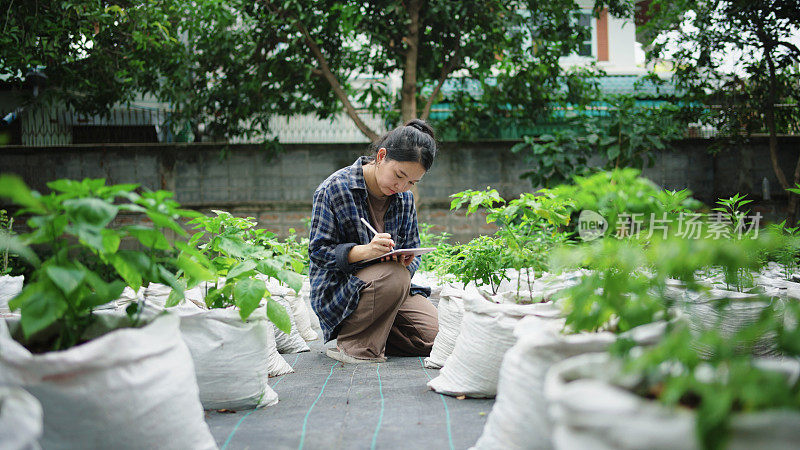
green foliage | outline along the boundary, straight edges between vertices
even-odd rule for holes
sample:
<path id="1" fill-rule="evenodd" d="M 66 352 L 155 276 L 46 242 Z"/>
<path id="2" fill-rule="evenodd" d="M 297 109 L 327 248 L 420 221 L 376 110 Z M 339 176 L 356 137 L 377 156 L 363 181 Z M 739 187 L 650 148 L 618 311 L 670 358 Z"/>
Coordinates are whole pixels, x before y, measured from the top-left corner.
<path id="1" fill-rule="evenodd" d="M 625 225 L 621 219 L 632 221 L 634 217 L 643 221 L 642 230 L 649 228 L 650 219 L 671 221 L 675 219 L 679 213 L 698 209 L 702 204 L 689 196 L 691 192 L 685 189 L 680 191 L 662 190 L 651 181 L 641 176 L 639 170 L 627 168 L 598 173 L 584 177 L 575 177 L 575 183 L 570 185 L 559 185 L 551 191 L 555 199 L 571 203 L 574 213 L 589 209 L 598 213 L 608 222 L 607 236 L 616 233 L 621 225 Z"/>
<path id="2" fill-rule="evenodd" d="M 777 248 L 773 251 L 766 254 L 767 259 L 778 263 L 782 269 L 784 280 L 791 281 L 792 276 L 800 266 L 800 247 L 796 246 L 788 245 Z M 769 230 L 774 233 L 782 234 L 788 237 L 800 238 L 800 226 L 792 227 L 787 226 L 785 220 L 778 224 L 772 224 L 768 226 Z"/>
<path id="3" fill-rule="evenodd" d="M 568 212 L 569 201 L 557 198 L 551 191 L 544 189 L 534 193 L 522 193 L 519 198 L 506 203 L 495 189 L 488 188 L 483 191 L 466 190 L 452 195 L 451 210 L 456 210 L 467 203 L 467 215 L 477 212 L 479 208 L 486 210 L 486 223 L 496 223 L 499 228 L 493 241 L 472 242 L 456 249 L 448 249 L 443 255 L 460 258 L 460 265 L 443 265 L 452 270 L 459 270 L 468 265 L 471 275 L 466 275 L 458 271 L 461 277 L 478 276 L 474 280 L 489 280 L 495 293 L 497 280 L 507 277 L 503 275 L 494 280 L 489 273 L 499 273 L 499 269 L 514 268 L 518 274 L 517 295 L 519 299 L 522 275 L 525 270 L 529 291 L 531 291 L 531 270 L 534 278 L 537 271 L 541 272 L 545 270 L 547 261 L 546 255 L 556 245 L 566 241 L 566 235 L 558 230 L 558 227 L 568 224 L 570 218 Z M 498 240 L 501 244 L 491 262 L 484 259 L 492 257 L 482 250 L 493 245 L 497 245 Z M 472 245 L 476 245 L 481 250 L 476 250 Z"/>
<path id="4" fill-rule="evenodd" d="M 167 79 L 174 75 L 171 71 L 184 45 L 178 40 L 179 32 L 177 25 L 187 16 L 188 4 L 174 0 L 148 0 L 136 2 L 135 6 L 122 2 L 93 2 L 82 0 L 42 0 L 38 1 L 12 1 L 0 10 L 3 18 L 3 31 L 0 35 L 0 73 L 8 77 L 3 80 L 18 91 L 23 87 L 30 87 L 31 81 L 26 75 L 30 69 L 40 69 L 48 78 L 38 100 L 63 102 L 82 112 L 92 113 L 108 111 L 114 104 L 133 100 L 142 92 L 158 92 L 163 76 Z"/>
<path id="5" fill-rule="evenodd" d="M 480 236 L 467 243 L 447 248 L 445 257 L 437 261 L 436 272 L 443 276 L 451 275 L 458 281 L 466 285 L 472 281 L 484 285 L 489 285 L 495 294 L 502 280 L 508 279 L 505 272 L 506 266 L 505 262 L 506 250 L 501 239 L 485 236 Z"/>
<path id="6" fill-rule="evenodd" d="M 272 299 L 265 282 L 255 276 L 261 274 L 286 284 L 298 293 L 302 287 L 302 278 L 299 274 L 303 269 L 302 260 L 293 259 L 291 254 L 275 252 L 274 247 L 284 251 L 286 246 L 276 240 L 274 234 L 265 230 L 255 228 L 256 223 L 253 217 L 243 218 L 234 216 L 227 212 L 214 210 L 215 216 L 199 216 L 189 222 L 197 232 L 190 238 L 190 243 L 198 248 L 201 256 L 210 260 L 213 273 L 210 278 L 215 284 L 206 292 L 206 305 L 211 308 L 223 308 L 234 306 L 238 308 L 242 320 L 246 320 L 259 305 L 263 299 L 267 298 L 267 317 L 280 329 L 288 334 L 291 328 L 291 324 L 283 307 L 276 300 Z M 190 288 L 201 280 L 188 271 L 184 271 L 184 275 Z M 225 279 L 224 285 L 218 282 L 221 277 Z"/>
<path id="7" fill-rule="evenodd" d="M 418 226 L 421 244 L 420 247 L 435 247 L 436 250 L 422 258 L 418 270 L 423 271 L 432 271 L 436 266 L 437 258 L 441 257 L 446 250 L 450 247 L 447 242 L 452 235 L 445 231 L 439 234 L 432 232 L 433 224 L 419 223 Z"/>
<path id="8" fill-rule="evenodd" d="M 696 431 L 703 448 L 714 449 L 726 448 L 729 440 L 729 430 L 733 414 L 782 409 L 800 410 L 800 381 L 761 365 L 751 356 L 753 343 L 764 337 L 776 338 L 780 353 L 789 358 L 798 356 L 800 307 L 795 301 L 784 305 L 775 302 L 766 307 L 758 320 L 731 335 L 723 334 L 718 327 L 693 333 L 684 324 L 677 324 L 657 346 L 643 351 L 641 355 L 629 357 L 626 370 L 643 374 L 643 381 L 638 388 L 639 393 L 646 396 L 654 395 L 665 404 L 675 406 L 682 405 L 694 408 L 697 414 Z M 704 353 L 700 354 L 696 348 L 704 348 Z"/>
<path id="9" fill-rule="evenodd" d="M 687 122 L 678 118 L 681 109 L 668 104 L 657 107 L 640 107 L 633 96 L 618 96 L 607 98 L 599 104 L 606 105 L 608 114 L 603 116 L 589 115 L 589 111 L 581 109 L 577 112 L 578 117 L 566 123 L 567 128 L 537 137 L 531 136 L 525 137 L 524 141 L 513 146 L 512 152 L 521 153 L 527 164 L 535 168 L 521 176 L 531 181 L 532 186 L 550 186 L 571 181 L 573 177 L 587 175 L 594 169 L 609 170 L 624 167 L 642 169 L 646 166 L 652 167 L 654 160 L 654 152 L 668 149 L 671 141 L 681 138 Z M 588 164 L 589 158 L 600 155 L 604 162 L 597 167 L 592 167 Z"/>
<path id="10" fill-rule="evenodd" d="M 539 136 L 523 136 L 523 141 L 512 146 L 511 152 L 522 154 L 526 164 L 535 169 L 524 173 L 520 177 L 529 179 L 533 187 L 543 186 L 547 187 L 570 182 L 575 175 L 586 175 L 591 171 L 587 161 L 591 153 L 591 146 L 586 139 L 584 131 L 574 128 L 568 128 Z"/>
<path id="11" fill-rule="evenodd" d="M 9 261 L 13 261 L 17 255 L 9 252 L 11 246 L 7 245 L 0 246 L 2 258 L 2 266 L 0 266 L 0 276 L 9 274 L 13 271 L 13 267 L 9 266 Z M 13 225 L 14 219 L 9 217 L 6 210 L 0 208 L 0 235 L 10 237 L 16 234 L 13 230 Z"/>
<path id="12" fill-rule="evenodd" d="M 22 208 L 21 213 L 30 213 L 27 224 L 31 232 L 8 239 L 9 247 L 34 265 L 35 269 L 20 295 L 8 302 L 11 310 L 21 310 L 21 324 L 25 342 L 36 351 L 63 350 L 81 343 L 84 333 L 94 320 L 92 312 L 95 307 L 117 299 L 126 285 L 136 290 L 151 282 L 164 283 L 172 287 L 176 297 L 183 298 L 183 290 L 171 268 L 186 266 L 180 257 L 174 257 L 185 244 L 180 238 L 186 234 L 177 221 L 184 217 L 193 217 L 196 213 L 179 209 L 170 192 L 163 191 L 135 193 L 136 185 L 107 185 L 103 179 L 85 179 L 81 181 L 63 179 L 47 183 L 52 193 L 43 195 L 31 190 L 16 176 L 3 174 L 0 178 L 0 196 L 8 198 Z M 152 221 L 154 226 L 128 225 L 114 228 L 110 225 L 121 211 L 146 214 Z M 128 250 L 119 248 L 123 240 L 138 240 L 143 250 Z M 49 250 L 47 259 L 41 260 L 30 248 L 44 247 Z M 86 266 L 103 267 L 106 279 Z M 172 241 L 164 234 L 168 229 L 179 237 Z"/>
<path id="13" fill-rule="evenodd" d="M 730 286 L 738 284 L 742 273 L 757 273 L 764 265 L 763 253 L 788 245 L 798 245 L 785 237 L 775 233 L 762 233 L 755 239 L 683 239 L 672 234 L 665 239 L 657 237 L 645 243 L 631 239 L 603 239 L 555 251 L 551 267 L 555 270 L 578 267 L 590 269 L 592 274 L 583 277 L 580 284 L 567 290 L 562 301 L 567 315 L 567 325 L 571 331 L 595 331 L 601 329 L 623 332 L 639 325 L 666 318 L 671 302 L 666 293 L 666 281 L 670 278 L 682 281 L 688 289 L 698 291 L 706 290 L 698 281 L 698 276 L 711 270 L 723 271 Z"/>

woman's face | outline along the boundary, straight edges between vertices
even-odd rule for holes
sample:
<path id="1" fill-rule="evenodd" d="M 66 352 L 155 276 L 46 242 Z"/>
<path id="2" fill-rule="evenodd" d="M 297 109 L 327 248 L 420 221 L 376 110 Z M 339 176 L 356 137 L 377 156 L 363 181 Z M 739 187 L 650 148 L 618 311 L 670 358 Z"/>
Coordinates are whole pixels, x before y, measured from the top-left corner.
<path id="1" fill-rule="evenodd" d="M 423 176 L 426 172 L 423 166 L 418 162 L 407 161 L 403 162 L 389 159 L 386 158 L 386 148 L 380 148 L 375 158 L 376 166 L 375 173 L 378 186 L 381 192 L 385 195 L 392 195 L 396 193 L 408 191 L 413 185 L 420 181 Z"/>

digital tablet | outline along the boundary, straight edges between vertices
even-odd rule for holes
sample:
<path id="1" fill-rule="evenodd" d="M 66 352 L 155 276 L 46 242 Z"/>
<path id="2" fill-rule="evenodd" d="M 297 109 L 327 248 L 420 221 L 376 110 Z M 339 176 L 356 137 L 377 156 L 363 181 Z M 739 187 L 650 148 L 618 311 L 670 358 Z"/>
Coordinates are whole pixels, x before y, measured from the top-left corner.
<path id="1" fill-rule="evenodd" d="M 403 255 L 403 256 L 411 254 L 415 256 L 421 255 L 435 250 L 435 248 L 409 248 L 405 249 L 396 249 L 390 252 L 388 252 L 378 257 L 373 258 L 366 260 L 360 261 L 363 263 L 375 261 L 387 257 L 391 257 L 395 255 Z"/>

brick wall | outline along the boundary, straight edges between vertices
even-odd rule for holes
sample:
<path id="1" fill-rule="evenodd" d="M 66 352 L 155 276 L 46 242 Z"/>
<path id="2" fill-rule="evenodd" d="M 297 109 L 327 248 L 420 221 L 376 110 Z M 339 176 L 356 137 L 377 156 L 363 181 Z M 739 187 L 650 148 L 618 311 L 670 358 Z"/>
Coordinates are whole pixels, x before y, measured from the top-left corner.
<path id="1" fill-rule="evenodd" d="M 152 189 L 167 189 L 175 192 L 177 200 L 186 207 L 208 212 L 212 209 L 223 209 L 235 214 L 257 218 L 261 226 L 285 235 L 290 227 L 302 234 L 308 233 L 301 219 L 310 216 L 311 198 L 315 187 L 332 172 L 353 162 L 367 147 L 362 144 L 286 144 L 284 153 L 272 158 L 256 145 L 228 145 L 228 158 L 219 158 L 224 146 L 213 144 L 177 144 L 172 145 L 97 145 L 81 147 L 48 147 L 42 148 L 0 147 L 0 172 L 18 173 L 33 188 L 46 192 L 46 182 L 60 178 L 105 178 L 112 183 L 139 183 Z M 509 199 L 532 189 L 530 183 L 518 177 L 528 169 L 520 157 L 508 151 L 515 142 L 486 142 L 452 143 L 444 143 L 431 170 L 419 185 L 418 220 L 434 224 L 434 231 L 448 231 L 461 241 L 492 230 L 481 216 L 464 217 L 462 213 L 449 213 L 449 194 L 466 189 L 482 189 L 490 185 Z M 761 200 L 761 180 L 767 176 L 775 202 L 761 204 L 765 212 L 779 213 L 785 201 L 771 167 L 766 139 L 755 139 L 739 148 L 712 155 L 708 153 L 709 140 L 696 139 L 682 141 L 672 151 L 658 153 L 654 167 L 645 169 L 645 174 L 655 182 L 669 189 L 691 188 L 696 197 L 708 203 L 717 197 L 735 192 L 748 193 L 752 199 Z M 800 138 L 781 138 L 780 143 L 781 163 L 789 178 L 794 171 L 800 149 Z"/>

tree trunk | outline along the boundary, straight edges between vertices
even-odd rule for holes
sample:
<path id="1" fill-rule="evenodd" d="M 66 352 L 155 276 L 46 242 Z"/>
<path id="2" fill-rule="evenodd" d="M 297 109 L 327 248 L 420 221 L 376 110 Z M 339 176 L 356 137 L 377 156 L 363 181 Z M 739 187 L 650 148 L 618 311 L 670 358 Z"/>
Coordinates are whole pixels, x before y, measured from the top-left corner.
<path id="1" fill-rule="evenodd" d="M 774 114 L 774 110 L 776 101 L 775 96 L 775 68 L 771 53 L 773 46 L 765 44 L 764 55 L 767 62 L 769 79 L 767 100 L 764 111 L 769 134 L 769 143 L 770 157 L 773 169 L 783 189 L 785 190 L 791 187 L 784 173 L 779 164 L 777 150 L 778 145 Z M 793 193 L 786 191 L 789 198 L 787 216 L 787 222 L 794 226 L 797 204 L 797 195 Z M 797 178 L 800 173 L 797 169 L 795 172 L 795 182 L 798 182 Z M 800 159 L 798 162 L 800 166 Z"/>
<path id="2" fill-rule="evenodd" d="M 409 32 L 404 40 L 408 46 L 407 50 L 402 78 L 401 101 L 401 114 L 402 122 L 405 123 L 417 116 L 416 96 L 417 92 L 417 66 L 419 50 L 419 16 L 422 0 L 410 0 L 408 4 L 408 11 L 410 19 Z"/>

